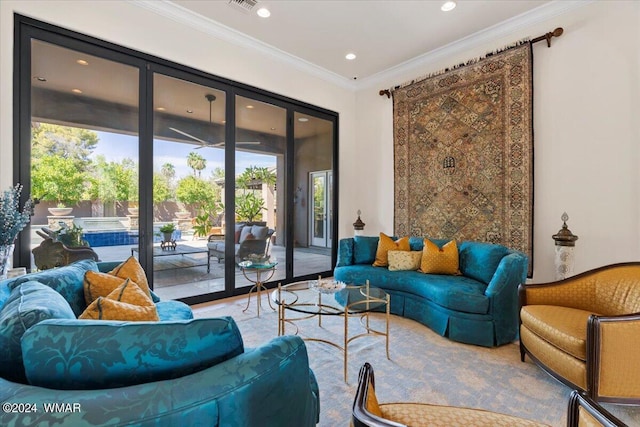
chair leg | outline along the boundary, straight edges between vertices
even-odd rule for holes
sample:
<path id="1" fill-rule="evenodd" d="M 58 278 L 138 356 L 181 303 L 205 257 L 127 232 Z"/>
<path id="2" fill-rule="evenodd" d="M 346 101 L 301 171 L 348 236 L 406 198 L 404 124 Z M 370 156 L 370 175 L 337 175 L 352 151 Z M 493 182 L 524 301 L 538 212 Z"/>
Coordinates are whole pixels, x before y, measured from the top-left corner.
<path id="1" fill-rule="evenodd" d="M 521 362 L 524 362 L 525 360 L 525 354 L 526 354 L 524 346 L 521 340 L 520 340 L 519 344 L 520 350 Z"/>

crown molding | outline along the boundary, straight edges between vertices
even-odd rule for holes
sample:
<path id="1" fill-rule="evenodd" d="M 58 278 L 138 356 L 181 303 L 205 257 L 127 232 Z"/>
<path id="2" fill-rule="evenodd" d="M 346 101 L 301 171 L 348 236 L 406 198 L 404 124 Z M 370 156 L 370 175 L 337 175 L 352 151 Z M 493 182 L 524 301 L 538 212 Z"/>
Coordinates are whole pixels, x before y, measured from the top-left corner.
<path id="1" fill-rule="evenodd" d="M 507 20 L 409 60 L 367 77 L 354 81 L 312 63 L 201 15 L 195 13 L 169 0 L 128 0 L 130 3 L 214 37 L 236 45 L 254 50 L 282 61 L 295 68 L 347 90 L 354 91 L 376 86 L 400 77 L 417 68 L 425 68 L 446 58 L 483 46 L 520 31 L 524 28 L 542 22 L 592 3 L 597 0 L 555 0 L 530 11 Z"/>
<path id="2" fill-rule="evenodd" d="M 530 26 L 547 20 L 592 3 L 597 0 L 555 0 L 530 11 L 497 24 L 409 60 L 353 83 L 356 90 L 366 89 L 383 84 L 421 67 L 425 68 L 446 58 L 489 44 L 502 38 L 518 32 Z M 430 71 L 425 70 L 422 75 Z M 396 82 L 401 85 L 404 82 Z"/>
<path id="3" fill-rule="evenodd" d="M 263 54 L 273 57 L 287 64 L 311 75 L 348 90 L 356 90 L 351 80 L 296 56 L 288 53 L 213 20 L 193 12 L 168 0 L 129 0 L 130 3 L 189 27 L 224 41 L 243 47 L 256 50 Z"/>

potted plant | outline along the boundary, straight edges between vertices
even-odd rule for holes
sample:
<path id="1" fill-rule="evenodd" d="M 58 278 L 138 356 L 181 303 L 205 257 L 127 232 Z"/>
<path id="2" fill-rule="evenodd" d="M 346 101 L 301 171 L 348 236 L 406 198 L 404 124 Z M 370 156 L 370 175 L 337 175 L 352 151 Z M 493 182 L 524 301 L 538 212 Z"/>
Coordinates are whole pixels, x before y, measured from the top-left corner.
<path id="1" fill-rule="evenodd" d="M 177 229 L 174 223 L 168 223 L 160 227 L 159 231 L 162 233 L 164 242 L 168 242 L 172 241 L 172 236 L 173 232 Z"/>
<path id="2" fill-rule="evenodd" d="M 249 192 L 236 196 L 236 205 L 235 209 L 237 221 L 244 221 L 248 223 L 252 223 L 261 218 L 261 213 L 265 206 L 263 199 L 252 192 Z"/>
<path id="3" fill-rule="evenodd" d="M 86 247 L 90 246 L 88 242 L 83 239 L 83 228 L 74 224 L 70 227 L 66 224 L 62 222 L 61 228 L 53 233 L 56 240 L 62 243 L 67 247 Z"/>

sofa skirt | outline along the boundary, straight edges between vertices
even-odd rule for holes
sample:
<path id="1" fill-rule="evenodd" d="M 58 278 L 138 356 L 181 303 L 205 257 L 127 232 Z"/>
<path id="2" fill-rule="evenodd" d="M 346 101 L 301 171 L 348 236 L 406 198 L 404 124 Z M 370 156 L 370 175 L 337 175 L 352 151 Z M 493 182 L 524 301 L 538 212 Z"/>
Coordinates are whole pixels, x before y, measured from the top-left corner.
<path id="1" fill-rule="evenodd" d="M 403 295 L 405 293 L 384 289 L 390 296 L 390 310 L 392 314 L 412 319 L 428 327 L 440 335 L 459 342 L 489 347 L 496 346 L 497 341 L 501 343 L 514 341 L 518 336 L 502 337 L 496 337 L 496 331 L 494 321 L 490 315 L 456 312 L 443 308 L 430 301 L 412 294 Z"/>

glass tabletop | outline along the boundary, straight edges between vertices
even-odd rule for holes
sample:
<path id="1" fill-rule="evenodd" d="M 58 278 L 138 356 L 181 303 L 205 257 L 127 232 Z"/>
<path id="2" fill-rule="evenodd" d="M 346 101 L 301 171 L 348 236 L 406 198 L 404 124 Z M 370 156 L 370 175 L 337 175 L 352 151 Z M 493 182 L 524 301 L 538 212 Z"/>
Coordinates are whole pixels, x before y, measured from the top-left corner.
<path id="1" fill-rule="evenodd" d="M 278 264 L 277 262 L 273 262 L 259 263 L 246 260 L 238 263 L 239 266 L 244 269 L 272 269 Z"/>
<path id="2" fill-rule="evenodd" d="M 320 292 L 314 285 L 316 281 L 308 280 L 285 285 L 272 291 L 271 298 L 274 303 L 282 306 L 286 309 L 308 314 L 341 315 L 345 314 L 345 306 L 349 307 L 347 314 L 355 314 L 378 310 L 385 307 L 387 294 L 384 290 L 364 285 L 347 285 L 333 293 Z"/>

